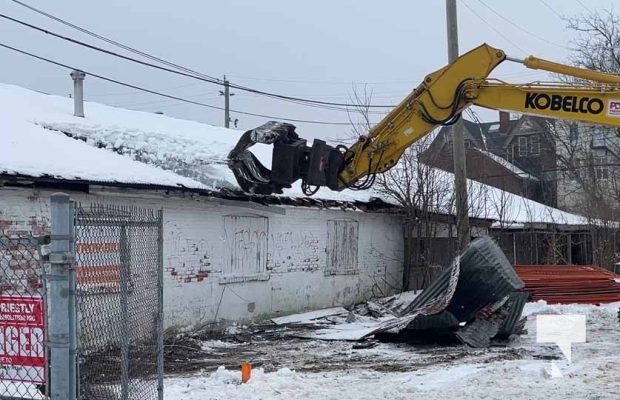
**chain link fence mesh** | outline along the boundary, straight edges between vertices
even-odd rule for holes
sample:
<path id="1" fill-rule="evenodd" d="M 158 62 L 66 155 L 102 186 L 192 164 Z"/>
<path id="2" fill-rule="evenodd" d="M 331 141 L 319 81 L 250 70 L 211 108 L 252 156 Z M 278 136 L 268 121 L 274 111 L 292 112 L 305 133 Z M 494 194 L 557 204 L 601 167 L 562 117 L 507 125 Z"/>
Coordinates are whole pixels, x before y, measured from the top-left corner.
<path id="1" fill-rule="evenodd" d="M 45 391 L 45 369 L 46 361 L 44 345 L 44 301 L 43 264 L 41 260 L 39 241 L 27 231 L 14 231 L 8 227 L 0 225 L 0 399 L 14 399 L 29 398 L 42 399 Z"/>
<path id="2" fill-rule="evenodd" d="M 160 397 L 163 367 L 162 284 L 160 272 L 162 258 L 162 212 L 139 208 L 93 204 L 87 207 L 77 206 L 75 223 L 76 243 L 76 270 L 78 315 L 79 391 L 81 399 L 156 399 Z"/>

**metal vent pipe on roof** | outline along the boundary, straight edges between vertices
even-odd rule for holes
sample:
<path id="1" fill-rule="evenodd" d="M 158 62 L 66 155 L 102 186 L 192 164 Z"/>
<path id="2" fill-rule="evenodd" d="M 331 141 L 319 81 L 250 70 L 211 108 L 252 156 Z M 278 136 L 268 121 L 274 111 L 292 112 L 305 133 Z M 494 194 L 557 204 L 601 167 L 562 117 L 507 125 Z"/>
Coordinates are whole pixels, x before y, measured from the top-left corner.
<path id="1" fill-rule="evenodd" d="M 86 75 L 83 71 L 78 70 L 74 70 L 69 74 L 73 80 L 74 84 L 74 93 L 73 97 L 74 99 L 74 116 L 80 117 L 84 117 L 84 105 L 83 86 L 83 82 Z"/>

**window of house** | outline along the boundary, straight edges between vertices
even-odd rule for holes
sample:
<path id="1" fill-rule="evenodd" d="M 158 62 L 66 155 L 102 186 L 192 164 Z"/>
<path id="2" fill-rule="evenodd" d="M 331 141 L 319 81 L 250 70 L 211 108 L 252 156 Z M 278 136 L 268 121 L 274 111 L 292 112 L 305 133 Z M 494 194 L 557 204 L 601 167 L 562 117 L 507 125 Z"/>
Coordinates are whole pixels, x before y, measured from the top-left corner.
<path id="1" fill-rule="evenodd" d="M 602 132 L 598 131 L 593 133 L 592 142 L 592 148 L 602 148 L 606 147 L 607 136 L 606 132 Z"/>
<path id="2" fill-rule="evenodd" d="M 523 157 L 528 155 L 529 146 L 528 143 L 528 137 L 526 136 L 520 136 L 518 139 L 518 153 L 520 157 Z"/>
<path id="3" fill-rule="evenodd" d="M 593 159 L 594 163 L 593 164 L 594 174 L 596 179 L 609 179 L 609 164 L 608 160 L 606 156 L 595 156 Z"/>
<path id="4" fill-rule="evenodd" d="M 529 137 L 530 150 L 529 148 L 530 154 L 530 155 L 534 156 L 538 156 L 540 153 L 540 137 L 537 135 L 533 135 Z"/>
<path id="5" fill-rule="evenodd" d="M 450 140 L 448 140 L 447 145 L 447 149 L 450 153 L 451 152 L 453 151 L 453 142 L 450 138 Z"/>
<path id="6" fill-rule="evenodd" d="M 488 129 L 488 132 L 494 132 L 498 131 L 500 127 L 500 123 L 495 123 L 491 125 L 490 125 Z"/>
<path id="7" fill-rule="evenodd" d="M 577 123 L 570 123 L 569 128 L 569 136 L 570 142 L 577 142 L 579 135 L 578 131 L 578 127 Z"/>
<path id="8" fill-rule="evenodd" d="M 514 149 L 515 151 L 514 145 L 509 145 L 506 150 L 506 159 L 510 162 L 514 161 Z"/>
<path id="9" fill-rule="evenodd" d="M 268 218 L 260 216 L 227 215 L 223 217 L 225 242 L 225 258 L 222 268 L 222 277 L 219 283 L 227 283 L 251 280 L 262 280 L 267 279 L 267 262 L 269 227 Z"/>
<path id="10" fill-rule="evenodd" d="M 327 220 L 327 247 L 326 251 L 327 261 L 325 275 L 354 274 L 358 272 L 358 222 L 354 220 Z"/>
<path id="11" fill-rule="evenodd" d="M 589 167 L 590 162 L 584 159 L 575 159 L 574 162 L 574 167 L 576 172 L 575 176 L 577 176 L 581 178 L 582 179 L 588 179 L 589 177 L 590 172 Z"/>

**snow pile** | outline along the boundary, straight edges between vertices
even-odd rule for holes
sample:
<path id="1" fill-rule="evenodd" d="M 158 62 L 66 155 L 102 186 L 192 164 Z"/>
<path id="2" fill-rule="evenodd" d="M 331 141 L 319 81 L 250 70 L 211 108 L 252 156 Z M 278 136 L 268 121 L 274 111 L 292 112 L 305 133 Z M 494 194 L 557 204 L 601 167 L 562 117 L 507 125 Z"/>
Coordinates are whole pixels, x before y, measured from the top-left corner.
<path id="1" fill-rule="evenodd" d="M 85 102 L 85 118 L 73 117 L 73 99 L 45 94 L 10 85 L 0 84 L 0 104 L 3 114 L 3 132 L 0 144 L 0 173 L 51 177 L 60 179 L 149 184 L 206 189 L 227 189 L 240 190 L 232 173 L 226 165 L 226 156 L 237 142 L 243 132 L 152 113 L 127 110 L 90 102 Z M 503 226 L 531 222 L 551 222 L 570 224 L 582 224 L 586 222 L 582 217 L 564 212 L 474 181 L 470 181 L 470 216 L 501 221 Z M 373 190 L 335 192 L 322 187 L 314 197 L 327 200 L 367 202 L 378 197 L 391 204 L 396 201 Z M 454 177 L 451 173 L 436 171 L 444 189 L 438 196 L 433 212 L 454 213 L 453 186 Z M 271 146 L 255 145 L 252 150 L 264 165 L 271 166 Z M 305 197 L 298 181 L 282 195 L 289 197 Z"/>
<path id="2" fill-rule="evenodd" d="M 576 398 L 616 399 L 620 389 L 620 347 L 616 315 L 620 302 L 599 307 L 591 305 L 546 305 L 543 301 L 526 305 L 526 312 L 530 315 L 527 334 L 502 352 L 521 347 L 527 350 L 525 359 L 503 359 L 499 361 L 485 359 L 483 354 L 462 358 L 456 357 L 449 365 L 430 363 L 426 366 L 391 372 L 387 368 L 380 371 L 360 368 L 354 362 L 365 354 L 371 356 L 369 363 L 379 351 L 407 354 L 407 347 L 379 347 L 355 353 L 343 369 L 335 371 L 299 372 L 286 368 L 267 373 L 260 368 L 253 369 L 251 380 L 246 384 L 240 384 L 240 370 L 220 368 L 214 372 L 185 377 L 167 378 L 165 384 L 165 400 L 228 399 L 232 400 L 279 399 L 376 399 L 380 398 L 401 399 L 421 398 L 433 400 L 453 398 L 488 399 L 538 398 L 545 399 Z M 573 344 L 572 364 L 568 365 L 555 345 L 536 343 L 535 315 L 540 313 L 587 314 L 587 342 Z M 552 378 L 550 357 L 556 359 L 564 378 Z M 276 359 L 282 355 L 272 354 Z"/>

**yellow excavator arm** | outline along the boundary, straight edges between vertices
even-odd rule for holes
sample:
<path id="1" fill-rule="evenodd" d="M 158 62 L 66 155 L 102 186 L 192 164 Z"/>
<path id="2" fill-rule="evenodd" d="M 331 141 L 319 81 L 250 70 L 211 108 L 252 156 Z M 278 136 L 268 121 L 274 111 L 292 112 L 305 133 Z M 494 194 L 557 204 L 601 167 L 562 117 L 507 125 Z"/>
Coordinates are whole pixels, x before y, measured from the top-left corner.
<path id="1" fill-rule="evenodd" d="M 295 126 L 285 123 L 271 122 L 245 133 L 239 143 L 229 155 L 229 164 L 242 188 L 248 192 L 267 194 L 281 191 L 300 178 L 305 194 L 313 194 L 319 186 L 326 186 L 333 190 L 351 189 L 366 189 L 372 184 L 374 175 L 392 168 L 406 149 L 440 125 L 448 125 L 456 122 L 465 108 L 473 105 L 558 119 L 574 120 L 620 127 L 620 76 L 559 64 L 530 56 L 522 60 L 507 57 L 502 50 L 484 44 L 457 58 L 453 63 L 426 76 L 421 84 L 364 136 L 349 148 L 342 146 L 331 147 L 321 140 L 315 140 L 311 147 L 295 133 Z M 576 78 L 584 84 L 511 84 L 487 78 L 495 67 L 506 60 L 523 63 L 527 68 L 543 70 Z M 256 142 L 274 144 L 271 171 L 261 165 L 247 149 Z"/>

